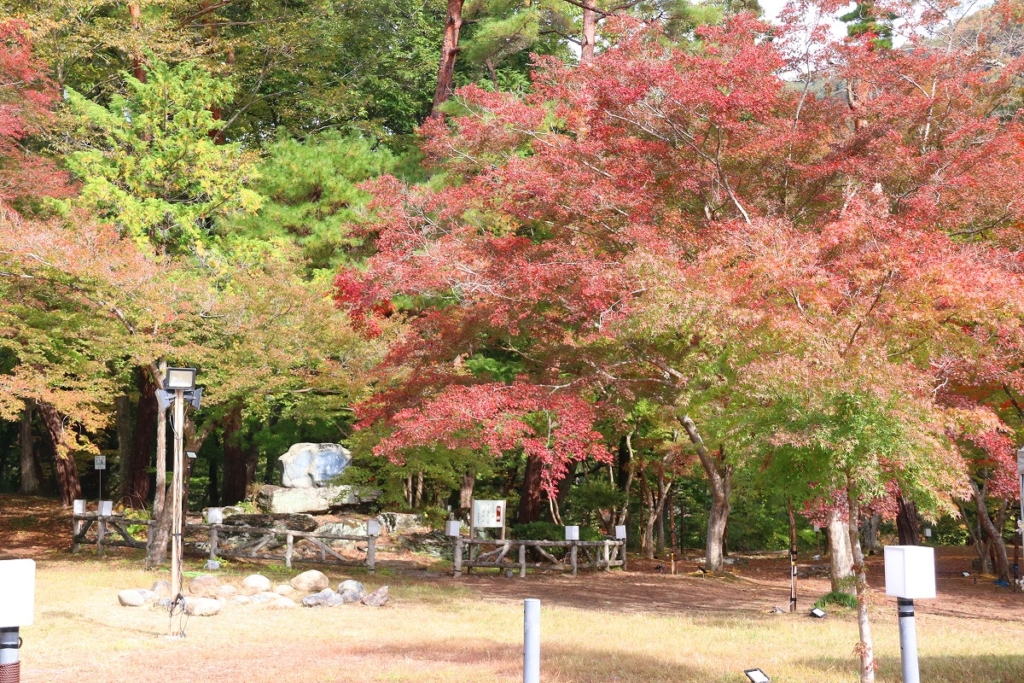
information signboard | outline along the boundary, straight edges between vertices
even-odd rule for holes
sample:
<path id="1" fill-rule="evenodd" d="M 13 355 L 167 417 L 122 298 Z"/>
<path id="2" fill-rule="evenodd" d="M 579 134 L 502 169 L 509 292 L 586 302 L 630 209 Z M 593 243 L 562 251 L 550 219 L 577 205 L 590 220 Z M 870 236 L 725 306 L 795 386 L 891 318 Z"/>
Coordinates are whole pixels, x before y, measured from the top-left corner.
<path id="1" fill-rule="evenodd" d="M 486 528 L 503 528 L 505 524 L 506 500 L 474 500 L 472 506 L 472 517 L 473 527 L 477 529 Z"/>

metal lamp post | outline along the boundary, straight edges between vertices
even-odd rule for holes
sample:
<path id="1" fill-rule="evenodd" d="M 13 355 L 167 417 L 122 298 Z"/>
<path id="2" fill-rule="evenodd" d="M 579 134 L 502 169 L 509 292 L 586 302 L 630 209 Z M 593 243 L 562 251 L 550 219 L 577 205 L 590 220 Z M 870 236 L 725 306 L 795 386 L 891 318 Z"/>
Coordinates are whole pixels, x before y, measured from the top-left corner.
<path id="1" fill-rule="evenodd" d="M 19 634 L 20 627 L 33 624 L 34 609 L 35 561 L 28 559 L 0 560 L 0 681 L 7 683 L 18 683 L 20 679 L 20 667 L 19 652 L 21 645 Z"/>
<path id="2" fill-rule="evenodd" d="M 934 548 L 921 546 L 887 546 L 884 550 L 886 594 L 897 598 L 901 652 L 902 676 L 903 683 L 920 683 L 914 605 L 914 598 L 935 598 L 936 594 L 934 552 Z"/>
<path id="3" fill-rule="evenodd" d="M 1017 451 L 1017 461 L 1020 489 L 1020 516 L 1018 519 L 1018 531 L 1024 536 L 1024 447 L 1023 447 Z"/>
<path id="4" fill-rule="evenodd" d="M 158 391 L 158 398 L 162 405 L 167 405 L 173 395 L 173 420 L 172 425 L 174 440 L 172 492 L 171 565 L 171 608 L 172 612 L 182 592 L 183 510 L 184 450 L 184 420 L 186 396 L 195 409 L 199 407 L 202 390 L 196 388 L 196 368 L 169 367 L 165 376 L 163 389 Z M 170 636 L 181 636 L 180 631 L 176 632 L 172 622 Z"/>

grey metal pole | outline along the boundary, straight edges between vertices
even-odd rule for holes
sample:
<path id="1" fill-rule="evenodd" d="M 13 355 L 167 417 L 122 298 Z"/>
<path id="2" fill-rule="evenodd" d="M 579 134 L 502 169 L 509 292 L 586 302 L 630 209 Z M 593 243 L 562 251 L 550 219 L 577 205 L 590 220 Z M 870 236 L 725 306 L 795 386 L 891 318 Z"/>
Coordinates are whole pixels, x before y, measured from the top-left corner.
<path id="1" fill-rule="evenodd" d="M 19 654 L 20 640 L 18 627 L 11 628 L 0 628 L 0 683 L 20 683 L 20 667 Z"/>
<path id="2" fill-rule="evenodd" d="M 523 683 L 540 683 L 540 601 L 536 599 L 524 599 L 524 660 Z"/>
<path id="3" fill-rule="evenodd" d="M 898 598 L 899 630 L 900 636 L 902 672 L 903 683 L 920 683 L 919 667 L 914 608 L 913 600 Z"/>

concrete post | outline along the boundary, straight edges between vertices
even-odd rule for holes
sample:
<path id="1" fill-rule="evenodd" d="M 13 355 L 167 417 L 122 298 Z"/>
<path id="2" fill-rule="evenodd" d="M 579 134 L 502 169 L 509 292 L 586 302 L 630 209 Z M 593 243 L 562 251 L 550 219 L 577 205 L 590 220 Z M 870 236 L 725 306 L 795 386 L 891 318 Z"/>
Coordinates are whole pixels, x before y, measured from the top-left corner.
<path id="1" fill-rule="evenodd" d="M 540 601 L 536 599 L 524 599 L 524 655 L 523 683 L 540 683 Z"/>
<path id="2" fill-rule="evenodd" d="M 898 598 L 898 605 L 899 627 L 901 650 L 902 677 L 903 683 L 920 683 L 919 665 L 916 635 L 914 604 L 913 600 Z"/>

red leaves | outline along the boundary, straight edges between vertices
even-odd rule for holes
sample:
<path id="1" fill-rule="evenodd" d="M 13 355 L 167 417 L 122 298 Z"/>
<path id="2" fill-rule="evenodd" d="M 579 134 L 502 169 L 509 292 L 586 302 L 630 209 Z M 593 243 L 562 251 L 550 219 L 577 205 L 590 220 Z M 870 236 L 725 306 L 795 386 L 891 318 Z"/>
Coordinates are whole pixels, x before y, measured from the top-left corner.
<path id="1" fill-rule="evenodd" d="M 50 119 L 50 108 L 57 99 L 55 87 L 44 74 L 45 66 L 33 57 L 30 44 L 25 34 L 26 27 L 17 20 L 0 21 L 0 204 L 7 203 L 26 197 L 67 196 L 71 192 L 66 174 L 57 170 L 46 160 L 26 153 L 19 143 L 28 136 L 41 132 Z"/>
<path id="2" fill-rule="evenodd" d="M 549 495 L 557 494 L 557 483 L 567 474 L 567 463 L 592 459 L 610 463 L 612 455 L 602 443 L 601 435 L 592 428 L 596 413 L 591 405 L 578 397 L 554 392 L 550 388 L 517 383 L 511 384 L 482 384 L 471 386 L 452 385 L 443 389 L 439 395 L 424 402 L 422 406 L 399 411 L 388 421 L 396 430 L 373 450 L 375 454 L 399 461 L 405 448 L 439 446 L 454 450 L 461 449 L 484 450 L 496 456 L 518 448 L 527 456 L 535 456 L 543 463 L 542 486 Z"/>

